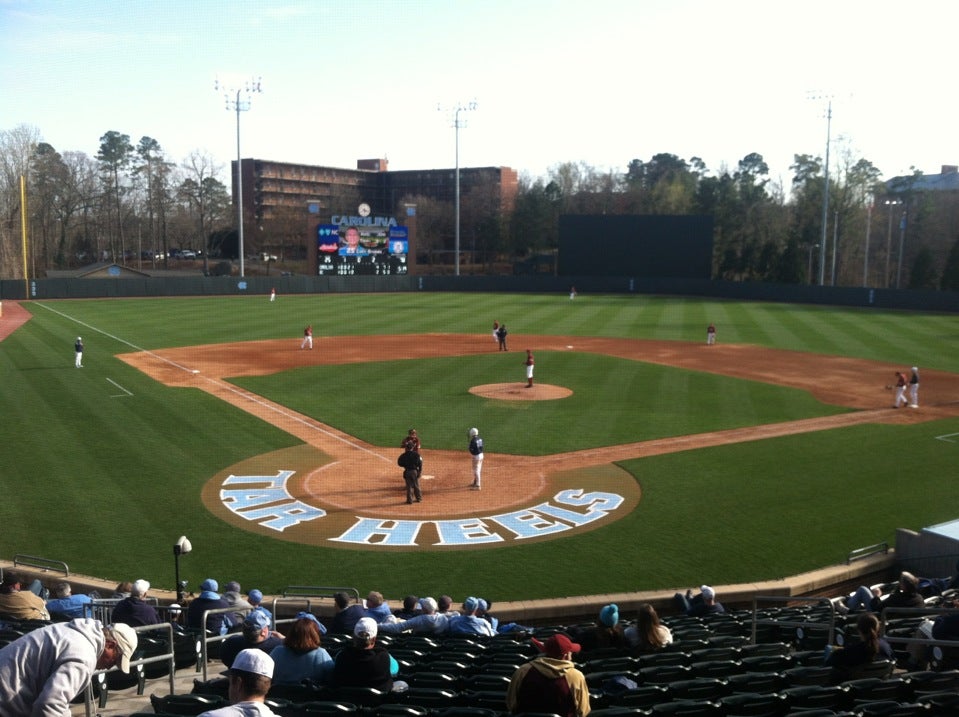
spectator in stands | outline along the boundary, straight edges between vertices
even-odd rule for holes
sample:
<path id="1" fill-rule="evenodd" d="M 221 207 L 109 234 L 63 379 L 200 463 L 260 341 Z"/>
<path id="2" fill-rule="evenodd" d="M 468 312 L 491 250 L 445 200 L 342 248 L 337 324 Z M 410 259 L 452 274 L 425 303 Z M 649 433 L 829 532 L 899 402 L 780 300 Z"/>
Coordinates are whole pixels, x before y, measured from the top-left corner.
<path id="1" fill-rule="evenodd" d="M 437 599 L 438 613 L 445 615 L 450 618 L 459 614 L 456 610 L 452 609 L 453 601 L 451 597 L 447 595 L 442 595 Z"/>
<path id="2" fill-rule="evenodd" d="M 201 585 L 201 592 L 199 596 L 191 601 L 187 610 L 187 626 L 196 629 L 204 628 L 215 635 L 222 635 L 226 633 L 229 627 L 227 618 L 224 613 L 208 615 L 205 627 L 202 622 L 204 612 L 211 610 L 216 610 L 230 607 L 227 603 L 218 593 L 218 584 L 215 579 L 207 578 Z"/>
<path id="3" fill-rule="evenodd" d="M 139 626 L 159 624 L 161 620 L 155 607 L 146 601 L 147 595 L 151 587 L 149 582 L 144 579 L 137 579 L 132 585 L 131 595 L 116 604 L 111 616 L 111 622 L 120 622 L 134 627 Z"/>
<path id="4" fill-rule="evenodd" d="M 699 594 L 694 597 L 689 589 L 684 596 L 678 592 L 674 596 L 674 601 L 679 609 L 688 616 L 705 616 L 725 613 L 724 606 L 716 600 L 715 590 L 707 585 L 701 585 Z"/>
<path id="5" fill-rule="evenodd" d="M 356 602 L 351 604 L 349 595 L 344 592 L 338 592 L 334 594 L 334 602 L 337 608 L 337 612 L 333 619 L 330 631 L 336 634 L 344 634 L 351 635 L 358 620 L 364 616 L 365 608 Z"/>
<path id="6" fill-rule="evenodd" d="M 29 589 L 22 590 L 23 578 L 18 571 L 8 570 L 3 573 L 3 579 L 0 585 L 0 614 L 15 619 L 28 620 L 32 619 L 49 620 L 50 616 L 43 599 L 39 596 L 40 584 L 38 580 L 34 580 Z"/>
<path id="7" fill-rule="evenodd" d="M 415 596 L 409 595 L 404 598 L 402 609 L 397 610 L 393 613 L 396 618 L 400 620 L 407 620 L 416 616 L 419 614 L 419 599 Z"/>
<path id="8" fill-rule="evenodd" d="M 384 634 L 395 634 L 403 632 L 411 632 L 415 634 L 441 635 L 447 633 L 449 618 L 437 612 L 437 602 L 431 597 L 425 597 L 419 600 L 421 611 L 410 619 L 379 624 L 379 631 Z"/>
<path id="9" fill-rule="evenodd" d="M 237 656 L 233 666 L 228 671 L 230 706 L 202 713 L 199 717 L 277 717 L 264 702 L 271 686 L 274 672 L 274 662 L 269 655 L 259 650 L 242 650 Z"/>
<path id="10" fill-rule="evenodd" d="M 479 605 L 479 600 L 471 596 L 466 598 L 462 606 L 463 610 L 461 614 L 453 616 L 449 620 L 449 632 L 452 634 L 469 634 L 485 636 L 494 636 L 495 632 L 489 622 L 481 618 L 476 615 Z"/>
<path id="11" fill-rule="evenodd" d="M 363 616 L 370 617 L 378 623 L 389 621 L 392 617 L 392 613 L 382 594 L 376 591 L 371 591 L 368 595 L 365 602 L 366 608 Z"/>
<path id="12" fill-rule="evenodd" d="M 624 635 L 627 646 L 638 652 L 656 651 L 673 642 L 673 638 L 670 629 L 662 624 L 657 613 L 651 604 L 647 603 L 640 606 L 636 625 L 625 628 Z"/>
<path id="13" fill-rule="evenodd" d="M 228 614 L 228 617 L 233 626 L 237 626 L 242 623 L 248 611 L 253 607 L 249 601 L 242 596 L 240 584 L 236 581 L 230 581 L 225 586 L 222 597 L 227 603 L 229 607 L 237 608 L 237 612 Z"/>
<path id="14" fill-rule="evenodd" d="M 284 636 L 271 629 L 271 619 L 265 611 L 258 609 L 253 609 L 245 618 L 241 625 L 241 633 L 229 636 L 222 643 L 220 651 L 220 658 L 227 667 L 231 667 L 234 660 L 241 651 L 247 649 L 258 649 L 268 654 L 281 644 Z"/>
<path id="15" fill-rule="evenodd" d="M 332 673 L 333 661 L 330 655 L 321 645 L 321 637 L 327 630 L 312 613 L 300 612 L 286 633 L 283 643 L 272 650 L 270 654 L 275 663 L 274 676 L 274 684 L 300 685 L 304 679 L 320 685 L 327 685 Z"/>
<path id="16" fill-rule="evenodd" d="M 836 670 L 832 680 L 838 683 L 848 679 L 850 668 L 880 660 L 894 660 L 894 654 L 888 642 L 880 636 L 880 622 L 874 613 L 868 612 L 860 615 L 857 620 L 856 627 L 861 640 L 846 647 L 826 646 L 825 665 L 832 667 Z"/>
<path id="17" fill-rule="evenodd" d="M 124 581 L 117 585 L 111 599 L 122 599 L 130 596 L 132 591 L 132 583 L 128 581 Z"/>
<path id="18" fill-rule="evenodd" d="M 851 612 L 862 609 L 878 613 L 889 607 L 925 607 L 924 599 L 919 592 L 919 581 L 913 574 L 904 570 L 900 575 L 897 587 L 888 595 L 883 598 L 880 587 L 876 586 L 872 588 L 861 586 L 846 600 L 845 605 Z"/>
<path id="19" fill-rule="evenodd" d="M 339 651 L 335 657 L 331 683 L 335 687 L 371 687 L 385 691 L 393 690 L 393 679 L 399 670 L 398 663 L 383 647 L 376 644 L 378 625 L 371 617 L 363 617 L 355 625 L 352 643 Z"/>
<path id="20" fill-rule="evenodd" d="M 88 595 L 82 594 L 73 595 L 71 585 L 65 581 L 58 581 L 51 588 L 51 599 L 47 600 L 46 607 L 51 616 L 57 615 L 67 618 L 91 617 L 92 613 L 84 615 L 85 606 L 92 604 L 94 598 Z"/>
<path id="21" fill-rule="evenodd" d="M 565 717 L 585 717 L 590 711 L 589 690 L 584 676 L 573 664 L 571 656 L 582 648 L 563 633 L 557 633 L 542 643 L 534 639 L 534 643 L 545 654 L 519 667 L 513 675 L 506 696 L 507 709 L 513 714 L 526 713 L 549 713 Z"/>
<path id="22" fill-rule="evenodd" d="M 917 629 L 914 638 L 919 639 L 932 640 L 959 641 L 959 611 L 951 610 L 950 612 L 942 614 L 933 619 L 924 619 Z M 920 643 L 911 643 L 906 648 L 910 656 L 908 667 L 909 671 L 918 670 L 926 670 L 932 655 L 932 648 L 928 645 Z M 956 608 L 956 604 L 948 603 L 939 604 L 939 608 Z"/>
<path id="23" fill-rule="evenodd" d="M 118 666 L 123 672 L 129 672 L 131 658 L 137 646 L 137 634 L 129 627 L 120 623 L 106 628 L 98 621 L 91 619 L 76 619 L 33 630 L 0 649 L 0 713 L 5 717 L 30 717 L 42 715 L 71 715 L 70 703 L 89 683 L 94 671 Z"/>
<path id="24" fill-rule="evenodd" d="M 622 648 L 626 645 L 623 627 L 619 624 L 619 613 L 617 604 L 609 604 L 600 609 L 598 623 L 595 627 L 583 629 L 572 636 L 584 652 L 596 649 L 615 647 Z"/>
<path id="25" fill-rule="evenodd" d="M 262 602 L 264 598 L 262 591 L 254 588 L 247 594 L 247 600 L 254 609 L 259 609 L 263 611 L 272 619 L 273 617 L 272 613 L 269 609 L 262 605 Z"/>

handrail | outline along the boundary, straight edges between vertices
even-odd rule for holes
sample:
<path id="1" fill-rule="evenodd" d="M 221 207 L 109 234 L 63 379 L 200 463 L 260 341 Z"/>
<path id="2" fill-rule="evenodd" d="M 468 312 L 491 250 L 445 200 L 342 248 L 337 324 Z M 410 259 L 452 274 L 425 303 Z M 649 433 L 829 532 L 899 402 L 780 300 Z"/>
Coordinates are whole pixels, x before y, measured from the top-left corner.
<path id="1" fill-rule="evenodd" d="M 163 623 L 155 625 L 131 627 L 137 634 L 165 630 L 167 634 L 167 642 L 170 652 L 160 655 L 132 660 L 130 661 L 131 673 L 135 667 L 142 672 L 142 665 L 164 661 L 168 662 L 170 694 L 175 693 L 175 651 L 173 627 L 172 623 Z M 84 692 L 85 717 L 94 717 L 95 713 L 93 690 L 93 678 L 88 683 Z M 120 669 L 114 666 L 108 669 L 95 670 L 92 677 Z"/>
<path id="2" fill-rule="evenodd" d="M 853 550 L 847 555 L 846 564 L 879 553 L 888 554 L 889 550 L 889 545 L 887 542 L 883 542 L 872 545 L 859 548 Z"/>
<path id="3" fill-rule="evenodd" d="M 53 570 L 63 573 L 65 577 L 69 577 L 70 573 L 69 568 L 65 562 L 41 557 L 21 554 L 15 554 L 13 560 L 14 567 L 19 566 L 24 566 L 36 568 L 46 571 Z"/>
<path id="4" fill-rule="evenodd" d="M 229 632 L 221 635 L 207 635 L 206 625 L 208 616 L 219 614 L 246 614 L 252 611 L 252 608 L 244 608 L 231 607 L 227 608 L 220 608 L 204 611 L 201 617 L 200 627 L 198 629 L 198 636 L 201 642 L 201 651 L 200 660 L 202 664 L 202 671 L 203 681 L 207 680 L 208 647 L 209 643 L 222 642 L 232 635 Z M 188 628 L 187 629 L 197 630 L 197 628 Z"/>
<path id="5" fill-rule="evenodd" d="M 752 613 L 750 643 L 757 644 L 757 625 L 771 625 L 793 627 L 800 629 L 809 627 L 824 628 L 824 622 L 810 621 L 793 621 L 778 619 L 762 620 L 757 617 L 758 602 L 779 603 L 795 602 L 816 603 L 829 607 L 829 616 L 827 637 L 829 644 L 833 644 L 835 636 L 836 616 L 835 606 L 829 598 L 823 597 L 774 596 L 754 596 L 752 602 Z"/>
<path id="6" fill-rule="evenodd" d="M 299 586 L 295 585 L 286 587 L 282 593 L 283 597 L 319 597 L 332 598 L 338 592 L 344 592 L 352 595 L 354 602 L 359 602 L 359 593 L 356 588 L 348 587 L 322 586 Z"/>

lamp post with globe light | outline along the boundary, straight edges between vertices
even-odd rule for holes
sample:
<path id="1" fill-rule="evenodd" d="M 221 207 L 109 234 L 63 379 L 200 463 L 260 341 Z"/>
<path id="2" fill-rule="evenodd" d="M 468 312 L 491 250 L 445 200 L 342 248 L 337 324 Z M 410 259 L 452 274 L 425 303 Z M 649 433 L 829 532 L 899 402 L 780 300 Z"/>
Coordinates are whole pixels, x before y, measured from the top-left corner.
<path id="1" fill-rule="evenodd" d="M 186 582 L 181 583 L 180 579 L 179 564 L 180 556 L 191 552 L 192 546 L 189 540 L 186 536 L 181 536 L 173 546 L 173 551 L 175 559 L 175 575 L 177 598 L 178 602 L 182 604 L 185 597 L 185 590 Z"/>

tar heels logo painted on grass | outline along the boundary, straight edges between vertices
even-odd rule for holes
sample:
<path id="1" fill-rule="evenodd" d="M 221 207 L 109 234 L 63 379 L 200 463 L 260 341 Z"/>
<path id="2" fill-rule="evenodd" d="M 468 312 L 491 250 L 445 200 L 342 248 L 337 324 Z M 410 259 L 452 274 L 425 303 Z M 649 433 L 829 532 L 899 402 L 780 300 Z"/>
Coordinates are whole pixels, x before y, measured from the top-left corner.
<path id="1" fill-rule="evenodd" d="M 506 543 L 555 536 L 610 518 L 626 502 L 622 496 L 611 492 L 570 488 L 558 491 L 550 499 L 527 507 L 500 513 L 452 519 L 424 520 L 351 516 L 345 524 L 323 509 L 295 496 L 292 487 L 296 471 L 280 470 L 274 475 L 230 475 L 221 481 L 218 497 L 220 504 L 235 519 L 254 527 L 295 539 L 294 535 L 310 535 L 316 541 L 318 531 L 325 535 L 324 540 L 356 547 L 464 547 Z"/>

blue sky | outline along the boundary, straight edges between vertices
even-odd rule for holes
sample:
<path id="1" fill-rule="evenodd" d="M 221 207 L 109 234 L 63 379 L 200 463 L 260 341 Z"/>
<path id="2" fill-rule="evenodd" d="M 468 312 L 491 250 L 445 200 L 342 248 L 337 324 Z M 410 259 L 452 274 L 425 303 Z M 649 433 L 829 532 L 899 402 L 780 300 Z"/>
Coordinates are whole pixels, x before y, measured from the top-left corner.
<path id="1" fill-rule="evenodd" d="M 646 160 L 658 152 L 702 158 L 713 172 L 736 164 L 747 153 L 759 152 L 787 187 L 793 154 L 823 155 L 826 142 L 825 100 L 809 99 L 811 91 L 833 95 L 832 162 L 848 150 L 873 162 L 887 178 L 916 167 L 929 174 L 959 161 L 955 121 L 959 107 L 952 70 L 959 5 L 955 0 L 904 2 L 842 0 L 784 3 L 755 0 L 553 0 L 222 0 L 162 1 L 0 0 L 0 131 L 32 124 L 55 149 L 96 153 L 101 135 L 110 130 L 154 138 L 177 163 L 194 150 L 206 151 L 225 167 L 236 157 L 236 113 L 227 110 L 213 79 L 262 77 L 262 91 L 240 117 L 242 156 L 353 168 L 357 158 L 386 157 L 395 170 L 454 166 L 456 138 L 448 108 L 476 99 L 478 109 L 460 116 L 468 121 L 459 134 L 460 166 L 510 166 L 537 178 L 560 162 L 584 162 L 601 170 L 622 172 L 631 158 Z"/>

